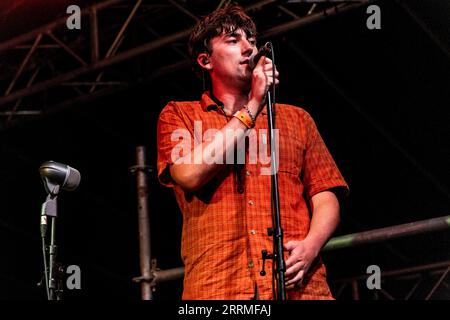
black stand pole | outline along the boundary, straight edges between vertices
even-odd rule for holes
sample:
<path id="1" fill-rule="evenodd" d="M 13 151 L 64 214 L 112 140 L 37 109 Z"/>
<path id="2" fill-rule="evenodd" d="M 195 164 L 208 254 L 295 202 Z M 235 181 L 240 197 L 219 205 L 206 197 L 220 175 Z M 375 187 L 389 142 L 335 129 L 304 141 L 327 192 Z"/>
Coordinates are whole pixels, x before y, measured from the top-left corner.
<path id="1" fill-rule="evenodd" d="M 283 252 L 283 231 L 281 227 L 281 223 L 279 199 L 278 178 L 278 165 L 277 161 L 278 159 L 277 155 L 278 149 L 276 138 L 274 134 L 275 116 L 272 106 L 271 92 L 270 94 L 270 90 L 267 94 L 267 103 L 268 123 L 271 158 L 271 199 L 272 211 L 273 227 L 272 231 L 273 235 L 274 250 L 273 257 L 275 266 L 274 275 L 277 281 L 277 292 L 276 300 L 286 300 L 285 275 L 285 268 L 286 270 Z"/>
<path id="2" fill-rule="evenodd" d="M 57 256 L 57 247 L 55 244 L 55 235 L 56 217 L 51 217 L 51 237 L 49 249 L 49 280 L 48 278 L 49 284 L 49 300 L 55 300 L 55 298 L 60 301 L 60 292 L 57 286 L 57 282 L 55 278 L 56 254 Z"/>
<path id="3" fill-rule="evenodd" d="M 44 270 L 44 276 L 47 295 L 48 300 L 62 300 L 61 270 L 56 262 L 57 248 L 55 241 L 57 209 L 57 202 L 56 200 L 59 189 L 57 185 L 48 196 L 46 201 L 42 207 L 40 228 L 43 248 Z M 49 264 L 47 269 L 46 233 L 47 229 L 47 217 L 50 217 L 51 225 L 51 236 L 49 248 Z"/>

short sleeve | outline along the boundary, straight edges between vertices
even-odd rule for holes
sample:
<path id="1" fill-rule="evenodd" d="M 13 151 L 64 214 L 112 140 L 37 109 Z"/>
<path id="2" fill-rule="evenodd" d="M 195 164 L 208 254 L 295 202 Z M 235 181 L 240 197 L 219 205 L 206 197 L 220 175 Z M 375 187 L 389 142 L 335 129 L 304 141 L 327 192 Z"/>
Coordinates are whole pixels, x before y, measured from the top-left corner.
<path id="1" fill-rule="evenodd" d="M 170 166 L 187 152 L 187 149 L 191 149 L 191 135 L 186 122 L 182 115 L 182 111 L 177 106 L 175 102 L 169 102 L 159 115 L 157 127 L 157 169 L 159 182 L 163 185 L 169 187 L 173 187 L 175 183 L 172 178 L 169 170 Z"/>
<path id="2" fill-rule="evenodd" d="M 317 193 L 331 189 L 340 196 L 345 196 L 349 193 L 349 188 L 324 142 L 311 116 L 306 111 L 304 114 L 304 118 L 306 122 L 306 142 L 306 147 L 304 159 L 304 165 L 302 175 L 302 182 L 305 188 L 305 194 L 308 200 Z"/>

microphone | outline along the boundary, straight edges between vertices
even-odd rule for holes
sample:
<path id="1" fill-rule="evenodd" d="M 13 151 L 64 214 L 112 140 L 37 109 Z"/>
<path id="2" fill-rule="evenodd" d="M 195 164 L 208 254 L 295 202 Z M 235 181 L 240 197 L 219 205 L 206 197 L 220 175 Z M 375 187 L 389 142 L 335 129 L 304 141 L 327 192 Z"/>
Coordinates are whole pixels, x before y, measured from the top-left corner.
<path id="1" fill-rule="evenodd" d="M 64 190 L 71 191 L 75 190 L 78 186 L 80 182 L 81 177 L 79 171 L 67 165 L 60 163 L 52 161 L 47 161 L 42 164 L 39 169 L 41 177 L 44 183 L 46 190 L 49 194 L 57 194 L 60 187 Z"/>
<path id="2" fill-rule="evenodd" d="M 254 69 L 257 64 L 262 56 L 264 56 L 269 53 L 271 52 L 270 44 L 268 41 L 264 46 L 260 47 L 260 48 L 256 54 L 252 54 L 249 59 L 249 67 L 252 69 Z"/>

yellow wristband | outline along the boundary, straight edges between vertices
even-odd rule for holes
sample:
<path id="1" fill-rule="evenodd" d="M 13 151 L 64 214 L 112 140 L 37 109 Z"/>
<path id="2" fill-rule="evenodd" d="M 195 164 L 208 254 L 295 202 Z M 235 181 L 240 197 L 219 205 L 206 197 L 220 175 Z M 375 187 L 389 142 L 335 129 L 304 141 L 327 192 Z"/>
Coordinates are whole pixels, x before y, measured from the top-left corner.
<path id="1" fill-rule="evenodd" d="M 237 118 L 248 128 L 253 128 L 255 124 L 250 117 L 248 113 L 241 110 L 238 110 L 233 116 Z"/>

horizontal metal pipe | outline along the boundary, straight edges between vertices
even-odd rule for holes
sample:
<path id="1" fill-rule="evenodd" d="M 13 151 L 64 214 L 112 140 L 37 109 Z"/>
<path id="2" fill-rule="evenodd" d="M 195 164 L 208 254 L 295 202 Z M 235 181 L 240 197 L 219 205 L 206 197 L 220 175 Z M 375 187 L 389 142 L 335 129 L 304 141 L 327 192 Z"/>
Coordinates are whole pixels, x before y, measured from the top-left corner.
<path id="1" fill-rule="evenodd" d="M 154 279 L 154 283 L 160 283 L 168 281 L 175 280 L 183 278 L 184 274 L 184 267 L 178 267 L 178 268 L 156 271 L 153 272 Z"/>
<path id="2" fill-rule="evenodd" d="M 259 38 L 266 38 L 281 34 L 308 24 L 327 18 L 327 17 L 335 15 L 360 7 L 365 4 L 367 4 L 372 0 L 367 0 L 360 3 L 356 3 L 349 5 L 342 5 L 342 4 L 337 7 L 332 7 L 322 11 L 291 21 L 272 28 L 268 30 L 261 33 Z"/>
<path id="3" fill-rule="evenodd" d="M 368 231 L 364 232 L 351 234 L 332 238 L 321 251 L 328 251 L 342 248 L 353 247 L 359 245 L 384 241 L 396 238 L 420 234 L 435 231 L 437 231 L 449 228 L 450 224 L 450 215 L 441 217 L 409 223 L 383 228 Z"/>
<path id="4" fill-rule="evenodd" d="M 329 251 L 347 247 L 352 247 L 358 245 L 384 241 L 390 239 L 430 232 L 442 230 L 450 228 L 450 215 L 446 216 L 389 227 L 358 233 L 332 238 L 321 251 Z M 170 269 L 154 272 L 158 283 L 183 278 L 184 270 L 182 266 L 177 268 Z M 445 262 L 404 269 L 396 271 L 392 271 L 383 273 L 384 276 L 393 276 L 408 273 L 418 272 L 431 269 L 446 267 L 450 265 L 450 261 Z M 368 275 L 339 280 L 339 282 L 347 282 L 366 279 Z"/>

